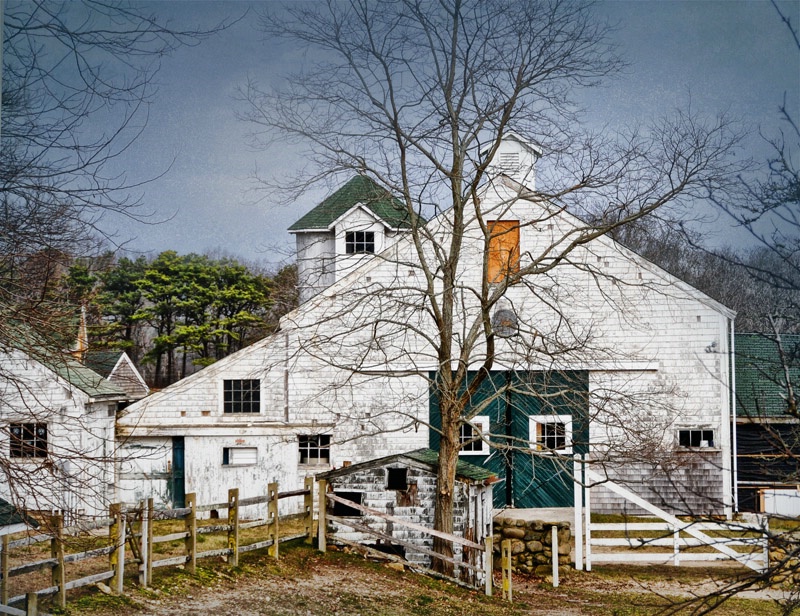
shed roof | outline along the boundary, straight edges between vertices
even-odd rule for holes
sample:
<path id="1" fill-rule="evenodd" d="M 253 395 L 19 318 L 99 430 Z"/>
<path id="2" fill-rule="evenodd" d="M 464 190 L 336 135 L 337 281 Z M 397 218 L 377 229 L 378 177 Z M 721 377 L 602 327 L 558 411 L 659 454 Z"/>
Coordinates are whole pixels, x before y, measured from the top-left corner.
<path id="1" fill-rule="evenodd" d="M 356 176 L 289 227 L 289 231 L 327 230 L 341 216 L 358 204 L 362 204 L 389 227 L 395 229 L 410 228 L 410 219 L 407 209 L 403 203 L 367 176 Z"/>
<path id="2" fill-rule="evenodd" d="M 773 417 L 785 415 L 787 410 L 787 390 L 786 377 L 776 338 L 765 334 L 736 334 L 735 339 L 736 358 L 735 356 L 737 411 L 738 416 L 761 417 Z M 781 342 L 790 381 L 796 389 L 800 387 L 800 335 L 781 335 Z M 796 395 L 800 395 L 800 391 L 796 391 Z"/>
<path id="3" fill-rule="evenodd" d="M 343 476 L 362 469 L 378 467 L 398 462 L 424 467 L 435 473 L 438 467 L 438 452 L 426 448 L 392 455 L 352 465 L 317 475 L 318 479 L 330 479 Z M 481 483 L 491 483 L 497 479 L 496 474 L 479 466 L 459 460 L 456 469 L 456 478 L 470 482 Z"/>
<path id="4" fill-rule="evenodd" d="M 19 524 L 23 524 L 37 529 L 40 525 L 33 519 L 23 513 L 10 503 L 1 498 L 0 499 L 0 527 L 5 527 Z"/>

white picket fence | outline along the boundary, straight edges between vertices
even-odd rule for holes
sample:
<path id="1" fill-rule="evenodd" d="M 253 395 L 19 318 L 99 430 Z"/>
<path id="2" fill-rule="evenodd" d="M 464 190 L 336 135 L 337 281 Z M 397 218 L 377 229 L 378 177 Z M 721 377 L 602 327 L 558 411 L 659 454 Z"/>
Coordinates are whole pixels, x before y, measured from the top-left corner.
<path id="1" fill-rule="evenodd" d="M 769 567 L 768 529 L 729 521 L 717 522 L 694 520 L 682 520 L 652 504 L 620 485 L 593 471 L 586 462 L 576 455 L 574 464 L 575 534 L 575 569 L 591 571 L 593 563 L 657 563 L 677 565 L 692 561 L 734 560 L 758 573 Z M 591 521 L 592 487 L 600 485 L 656 517 L 663 522 L 639 522 L 601 523 Z M 615 535 L 611 537 L 596 537 L 594 532 Z"/>

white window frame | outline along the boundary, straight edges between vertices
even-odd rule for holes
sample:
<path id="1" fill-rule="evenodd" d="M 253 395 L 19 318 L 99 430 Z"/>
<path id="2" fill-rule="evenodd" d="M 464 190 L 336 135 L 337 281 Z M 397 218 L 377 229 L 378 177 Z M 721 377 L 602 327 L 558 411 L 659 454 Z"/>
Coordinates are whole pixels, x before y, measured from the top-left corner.
<path id="1" fill-rule="evenodd" d="M 714 449 L 718 449 L 719 445 L 716 441 L 718 435 L 717 430 L 710 426 L 682 426 L 677 428 L 675 435 L 677 448 L 681 450 Z M 691 433 L 700 433 L 701 438 L 703 432 L 711 432 L 712 440 L 710 442 L 700 439 L 698 445 L 681 445 L 680 440 L 681 432 L 688 432 L 691 441 Z M 706 441 L 706 446 L 701 444 Z"/>
<path id="2" fill-rule="evenodd" d="M 490 454 L 489 445 L 486 441 L 490 432 L 490 417 L 487 415 L 478 415 L 469 420 L 469 423 L 479 430 L 483 438 L 475 442 L 475 445 L 480 447 L 480 449 L 464 450 L 459 447 L 459 455 L 466 456 L 485 456 Z M 461 429 L 467 424 L 463 424 L 459 431 L 459 445 L 461 445 Z"/>
<path id="3" fill-rule="evenodd" d="M 573 416 L 568 415 L 551 415 L 529 416 L 529 435 L 531 448 L 535 451 L 539 451 L 543 454 L 572 454 L 573 442 L 572 437 L 573 433 L 572 428 Z M 565 441 L 566 447 L 555 450 L 548 450 L 544 449 L 539 439 L 539 425 L 559 423 L 565 425 Z"/>
<path id="4" fill-rule="evenodd" d="M 234 446 L 230 447 L 223 447 L 223 461 L 222 466 L 226 467 L 237 466 L 255 466 L 258 462 L 258 448 L 254 446 Z M 231 454 L 237 451 L 241 451 L 240 455 L 243 455 L 245 450 L 249 451 L 255 454 L 252 461 L 243 462 L 239 461 L 236 461 L 236 456 Z M 225 453 L 226 449 L 228 453 L 228 463 L 225 462 Z"/>

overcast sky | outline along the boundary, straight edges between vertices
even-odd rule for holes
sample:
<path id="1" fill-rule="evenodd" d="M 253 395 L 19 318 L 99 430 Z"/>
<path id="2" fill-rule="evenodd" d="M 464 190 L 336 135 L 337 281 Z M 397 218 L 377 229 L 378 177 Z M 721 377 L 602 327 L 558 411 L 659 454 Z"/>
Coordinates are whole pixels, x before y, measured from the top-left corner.
<path id="1" fill-rule="evenodd" d="M 143 188 L 143 203 L 165 222 L 154 226 L 111 220 L 104 222 L 134 254 L 174 249 L 181 253 L 219 250 L 242 259 L 263 261 L 276 266 L 289 259 L 293 239 L 285 229 L 325 195 L 320 192 L 293 206 L 276 206 L 270 197 L 255 203 L 250 177 L 256 169 L 267 174 L 298 163 L 289 156 L 250 151 L 246 143 L 247 126 L 236 119 L 235 89 L 249 77 L 263 84 L 282 79 L 297 56 L 263 40 L 251 12 L 242 21 L 196 47 L 182 49 L 164 61 L 158 76 L 159 92 L 150 109 L 147 129 L 124 159 L 124 171 L 135 177 L 157 176 L 169 167 L 167 174 Z M 766 1 L 692 1 L 678 2 L 601 2 L 600 12 L 619 24 L 616 34 L 623 56 L 631 65 L 625 74 L 586 98 L 590 122 L 617 128 L 629 123 L 645 122 L 674 108 L 690 105 L 694 111 L 712 114 L 722 110 L 741 118 L 748 128 L 774 136 L 781 127 L 778 109 L 786 93 L 788 105 L 800 119 L 800 54 L 772 5 Z M 259 2 L 211 1 L 147 2 L 147 7 L 172 20 L 175 27 L 206 25 L 244 13 Z M 800 1 L 779 3 L 795 24 L 800 24 Z M 751 155 L 764 157 L 768 151 L 756 134 L 748 143 Z M 722 220 L 717 231 L 724 234 Z"/>

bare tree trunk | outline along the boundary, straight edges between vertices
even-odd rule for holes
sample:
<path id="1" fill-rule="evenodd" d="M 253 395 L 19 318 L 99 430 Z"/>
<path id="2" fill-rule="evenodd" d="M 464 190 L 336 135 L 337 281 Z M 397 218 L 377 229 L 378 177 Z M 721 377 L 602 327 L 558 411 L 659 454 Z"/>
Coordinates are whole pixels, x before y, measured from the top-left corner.
<path id="1" fill-rule="evenodd" d="M 447 411 L 443 410 L 443 425 L 451 428 L 442 432 L 439 453 L 439 462 L 437 478 L 437 495 L 434 516 L 434 528 L 442 532 L 452 534 L 454 530 L 454 520 L 453 516 L 454 504 L 454 488 L 459 451 L 458 435 L 457 428 L 453 431 L 452 426 L 457 426 L 457 415 L 453 418 L 454 410 L 449 404 Z M 434 551 L 446 557 L 453 558 L 453 547 L 452 542 L 434 536 Z M 433 562 L 433 570 L 448 575 L 453 575 L 453 564 L 449 562 L 435 558 Z"/>

